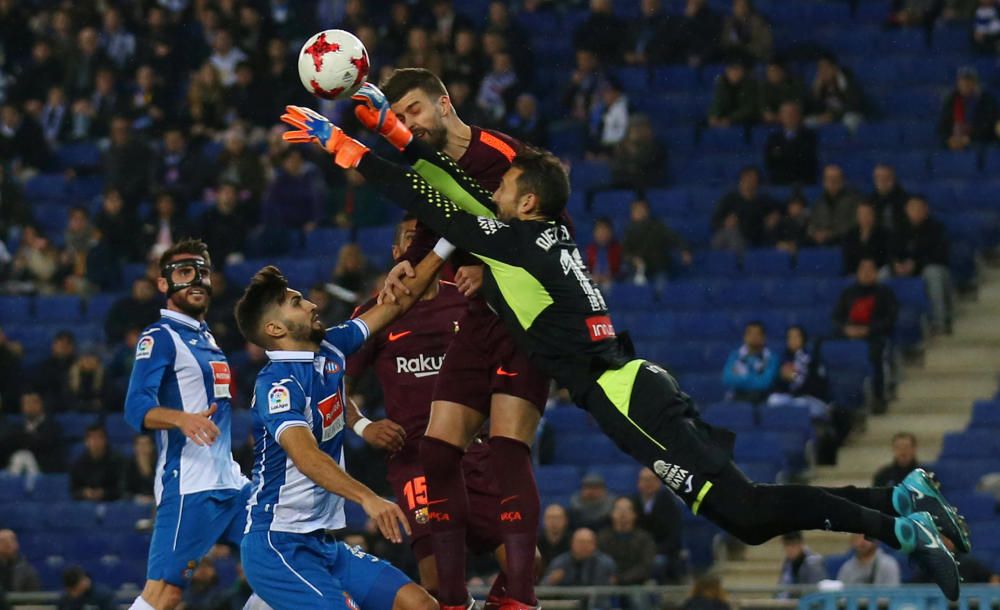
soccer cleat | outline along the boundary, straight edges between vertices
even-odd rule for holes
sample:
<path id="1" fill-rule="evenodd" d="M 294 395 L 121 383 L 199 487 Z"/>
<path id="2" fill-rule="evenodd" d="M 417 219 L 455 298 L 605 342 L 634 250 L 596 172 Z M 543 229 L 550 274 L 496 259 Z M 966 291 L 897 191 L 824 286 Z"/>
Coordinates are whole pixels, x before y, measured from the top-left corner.
<path id="1" fill-rule="evenodd" d="M 499 604 L 497 607 L 500 610 L 541 610 L 541 605 L 534 606 L 528 605 L 511 598 L 502 598 L 498 600 Z"/>
<path id="2" fill-rule="evenodd" d="M 483 610 L 499 610 L 500 606 L 502 602 L 502 598 L 496 596 L 490 595 L 486 600 L 483 606 Z"/>
<path id="3" fill-rule="evenodd" d="M 905 517 L 917 512 L 928 512 L 939 532 L 950 540 L 961 553 L 971 552 L 971 544 L 969 530 L 964 518 L 959 515 L 957 508 L 950 504 L 939 491 L 937 484 L 924 469 L 918 468 L 913 471 L 899 484 L 893 489 L 892 502 L 898 514 Z"/>
<path id="4" fill-rule="evenodd" d="M 895 533 L 904 553 L 908 554 L 939 587 L 947 599 L 955 602 L 959 597 L 961 581 L 958 570 L 958 565 L 953 556 L 947 549 L 939 534 L 930 514 L 926 512 L 917 512 L 905 517 L 900 517 L 895 520 Z"/>

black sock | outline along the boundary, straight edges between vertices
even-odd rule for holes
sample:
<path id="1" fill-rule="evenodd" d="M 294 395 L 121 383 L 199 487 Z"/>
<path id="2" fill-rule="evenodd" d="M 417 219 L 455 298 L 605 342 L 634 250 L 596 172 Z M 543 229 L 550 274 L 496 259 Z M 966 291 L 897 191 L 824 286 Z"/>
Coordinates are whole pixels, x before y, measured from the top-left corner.
<path id="1" fill-rule="evenodd" d="M 863 487 L 847 486 L 834 488 L 826 487 L 819 488 L 829 493 L 844 498 L 854 503 L 891 516 L 898 515 L 892 503 L 893 487 L 873 487 L 869 488 Z"/>

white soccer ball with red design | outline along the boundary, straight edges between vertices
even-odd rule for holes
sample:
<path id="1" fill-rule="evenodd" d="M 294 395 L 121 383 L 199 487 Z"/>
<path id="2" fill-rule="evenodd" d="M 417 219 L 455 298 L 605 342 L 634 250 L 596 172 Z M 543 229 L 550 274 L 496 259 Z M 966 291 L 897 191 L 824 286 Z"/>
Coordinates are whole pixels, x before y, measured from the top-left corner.
<path id="1" fill-rule="evenodd" d="M 355 35 L 343 30 L 333 29 L 320 32 L 308 39 L 301 49 L 298 61 L 298 71 L 302 83 L 309 92 L 324 99 L 347 99 L 357 91 L 366 80 L 369 72 L 369 57 L 363 44 Z"/>

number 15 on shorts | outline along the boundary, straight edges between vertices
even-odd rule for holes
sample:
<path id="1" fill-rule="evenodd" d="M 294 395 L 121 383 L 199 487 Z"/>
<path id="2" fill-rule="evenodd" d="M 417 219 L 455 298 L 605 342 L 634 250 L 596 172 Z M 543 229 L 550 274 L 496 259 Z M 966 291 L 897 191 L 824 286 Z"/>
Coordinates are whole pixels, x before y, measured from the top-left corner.
<path id="1" fill-rule="evenodd" d="M 427 494 L 426 481 L 424 476 L 419 476 L 413 478 L 406 482 L 403 488 L 403 494 L 405 498 L 408 510 L 413 512 L 415 519 L 418 523 L 423 524 L 428 522 L 428 511 L 427 507 L 428 501 Z"/>

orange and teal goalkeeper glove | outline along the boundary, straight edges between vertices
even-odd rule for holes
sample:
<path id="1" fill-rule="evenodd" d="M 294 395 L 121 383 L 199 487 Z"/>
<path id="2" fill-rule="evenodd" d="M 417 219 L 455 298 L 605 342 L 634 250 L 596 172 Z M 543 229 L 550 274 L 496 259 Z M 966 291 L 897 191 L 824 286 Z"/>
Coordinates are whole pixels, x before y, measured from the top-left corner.
<path id="1" fill-rule="evenodd" d="M 366 82 L 350 99 L 360 103 L 355 105 L 354 111 L 357 118 L 365 127 L 382 135 L 387 141 L 398 149 L 403 150 L 412 140 L 412 133 L 398 118 L 392 110 L 384 94 L 376 86 Z"/>
<path id="2" fill-rule="evenodd" d="M 346 169 L 355 168 L 365 154 L 369 152 L 368 147 L 348 136 L 340 129 L 323 116 L 309 108 L 290 105 L 286 107 L 286 114 L 281 115 L 281 120 L 297 129 L 283 133 L 283 140 L 295 143 L 316 142 L 334 157 L 335 164 Z"/>

